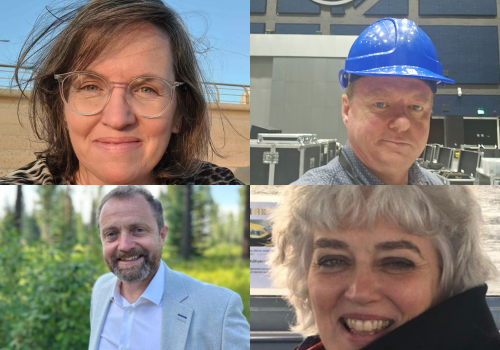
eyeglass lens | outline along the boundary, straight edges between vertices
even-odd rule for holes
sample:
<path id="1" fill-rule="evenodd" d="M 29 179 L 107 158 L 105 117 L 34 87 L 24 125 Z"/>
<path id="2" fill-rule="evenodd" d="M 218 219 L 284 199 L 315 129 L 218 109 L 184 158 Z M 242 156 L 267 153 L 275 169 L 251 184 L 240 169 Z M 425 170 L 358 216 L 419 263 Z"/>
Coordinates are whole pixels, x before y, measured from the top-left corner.
<path id="1" fill-rule="evenodd" d="M 75 73 L 65 78 L 62 88 L 64 98 L 66 102 L 72 110 L 80 114 L 90 115 L 100 112 L 104 107 L 108 101 L 111 92 L 109 84 L 103 79 L 97 76 L 89 74 Z M 166 82 L 158 78 L 140 77 L 133 80 L 129 85 L 127 93 L 127 99 L 132 109 L 137 113 L 143 116 L 155 116 L 166 110 L 171 104 L 173 92 L 173 88 Z"/>

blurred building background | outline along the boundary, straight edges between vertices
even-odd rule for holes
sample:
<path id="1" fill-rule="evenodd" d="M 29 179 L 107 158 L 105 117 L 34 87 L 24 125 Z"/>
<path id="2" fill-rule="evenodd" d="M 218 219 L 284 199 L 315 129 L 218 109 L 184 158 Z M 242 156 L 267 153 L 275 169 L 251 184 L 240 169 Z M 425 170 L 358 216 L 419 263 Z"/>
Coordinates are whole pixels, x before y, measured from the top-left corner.
<path id="1" fill-rule="evenodd" d="M 338 80 L 338 72 L 344 65 L 344 61 L 354 40 L 366 27 L 380 18 L 389 17 L 407 18 L 415 22 L 433 41 L 444 70 L 444 75 L 456 81 L 455 85 L 440 86 L 434 99 L 433 115 L 428 143 L 436 143 L 449 147 L 459 148 L 463 145 L 481 145 L 499 146 L 498 117 L 500 110 L 499 44 L 498 31 L 500 20 L 497 15 L 499 0 L 342 0 L 250 0 L 251 85 L 253 92 L 253 105 L 250 118 L 252 125 L 271 126 L 285 133 L 315 133 L 320 138 L 334 138 L 344 145 L 347 139 L 347 131 L 341 119 L 341 96 L 343 92 Z M 462 96 L 458 96 L 458 86 L 462 91 Z"/>

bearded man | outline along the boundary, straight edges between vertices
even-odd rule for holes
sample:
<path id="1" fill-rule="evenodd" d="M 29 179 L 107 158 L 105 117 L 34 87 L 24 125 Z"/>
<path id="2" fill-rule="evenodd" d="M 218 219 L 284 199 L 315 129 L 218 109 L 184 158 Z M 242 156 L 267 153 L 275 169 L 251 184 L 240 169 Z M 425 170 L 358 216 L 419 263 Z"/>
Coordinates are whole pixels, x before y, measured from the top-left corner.
<path id="1" fill-rule="evenodd" d="M 111 272 L 100 277 L 94 285 L 91 303 L 91 332 L 89 346 L 90 350 L 125 349 L 129 350 L 158 349 L 167 350 L 190 349 L 249 349 L 249 325 L 242 313 L 243 305 L 239 295 L 227 289 L 198 281 L 181 273 L 173 271 L 161 259 L 162 248 L 169 228 L 164 223 L 162 203 L 144 189 L 131 186 L 119 186 L 111 191 L 102 199 L 97 211 L 97 224 L 103 247 L 103 258 Z"/>

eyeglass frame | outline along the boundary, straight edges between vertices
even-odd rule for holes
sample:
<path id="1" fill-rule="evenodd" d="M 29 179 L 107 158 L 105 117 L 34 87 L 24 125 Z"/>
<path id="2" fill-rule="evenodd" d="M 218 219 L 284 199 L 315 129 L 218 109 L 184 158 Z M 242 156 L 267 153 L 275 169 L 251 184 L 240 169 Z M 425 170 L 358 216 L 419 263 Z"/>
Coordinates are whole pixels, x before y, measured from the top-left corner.
<path id="1" fill-rule="evenodd" d="M 121 87 L 125 88 L 126 96 L 127 103 L 134 112 L 142 117 L 150 119 L 158 117 L 169 109 L 172 104 L 175 94 L 175 88 L 181 86 L 185 84 L 184 82 L 173 82 L 165 80 L 165 79 L 153 76 L 139 76 L 132 79 L 127 83 L 121 82 L 110 82 L 105 78 L 98 74 L 93 72 L 81 71 L 75 71 L 62 74 L 54 74 L 54 78 L 59 82 L 59 88 L 61 97 L 64 103 L 74 112 L 80 115 L 89 116 L 95 115 L 99 113 L 105 109 L 110 100 L 113 90 L 116 85 L 121 85 Z M 86 74 L 95 76 L 105 81 L 109 88 L 109 93 L 106 101 L 104 105 L 101 109 L 94 113 L 82 113 L 77 111 L 72 108 L 66 100 L 63 94 L 63 85 L 65 80 L 72 74 Z M 129 100 L 129 95 L 128 90 L 132 82 L 140 78 L 152 78 L 159 79 L 167 83 L 167 85 L 171 87 L 172 91 L 172 98 L 168 106 L 161 112 L 156 115 L 152 116 L 146 116 L 136 112 L 132 106 Z"/>

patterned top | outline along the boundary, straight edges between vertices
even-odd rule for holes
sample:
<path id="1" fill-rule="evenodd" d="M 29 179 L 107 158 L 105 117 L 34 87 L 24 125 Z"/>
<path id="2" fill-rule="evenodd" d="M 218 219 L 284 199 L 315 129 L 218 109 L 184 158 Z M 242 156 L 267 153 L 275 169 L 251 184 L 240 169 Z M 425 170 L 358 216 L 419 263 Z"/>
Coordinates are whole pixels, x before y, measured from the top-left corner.
<path id="1" fill-rule="evenodd" d="M 312 169 L 307 172 L 291 185 L 353 185 L 354 183 L 351 174 L 342 167 L 338 156 L 324 166 Z M 349 142 L 347 142 L 342 151 L 357 177 L 359 181 L 362 185 L 384 185 L 355 155 L 350 147 Z M 423 168 L 419 167 L 416 162 L 409 168 L 408 177 L 408 185 L 443 185 L 442 181 L 434 174 Z"/>
<path id="2" fill-rule="evenodd" d="M 46 163 L 44 158 L 38 158 L 37 160 L 1 178 L 0 179 L 0 185 L 66 185 L 71 184 L 68 180 L 55 181 Z M 241 181 L 235 178 L 234 174 L 229 169 L 207 162 L 203 162 L 201 170 L 195 175 L 189 178 L 178 178 L 163 180 L 161 184 L 180 185 L 244 185 Z"/>

